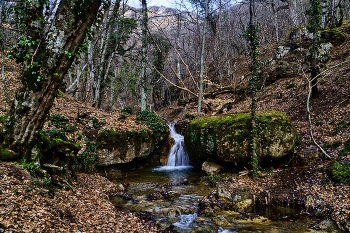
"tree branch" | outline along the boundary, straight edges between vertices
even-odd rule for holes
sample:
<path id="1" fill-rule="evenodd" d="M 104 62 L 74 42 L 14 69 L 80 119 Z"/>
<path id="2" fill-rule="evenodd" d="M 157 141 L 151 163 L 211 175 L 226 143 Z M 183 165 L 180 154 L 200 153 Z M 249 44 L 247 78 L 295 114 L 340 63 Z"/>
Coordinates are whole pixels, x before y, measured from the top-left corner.
<path id="1" fill-rule="evenodd" d="M 177 85 L 173 83 L 169 80 L 161 73 L 158 71 L 154 65 L 152 65 L 153 67 L 156 71 L 158 73 L 169 83 L 174 86 L 180 89 L 188 92 L 198 98 L 198 95 L 197 95 L 188 89 L 183 87 L 177 86 Z"/>

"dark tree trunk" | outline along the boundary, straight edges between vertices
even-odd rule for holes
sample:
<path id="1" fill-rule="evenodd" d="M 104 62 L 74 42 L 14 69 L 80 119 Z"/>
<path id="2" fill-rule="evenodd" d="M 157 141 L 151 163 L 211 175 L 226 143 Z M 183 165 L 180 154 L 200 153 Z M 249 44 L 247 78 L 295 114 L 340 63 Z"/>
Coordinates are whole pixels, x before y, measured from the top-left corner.
<path id="1" fill-rule="evenodd" d="M 24 62 L 24 69 L 22 73 L 22 80 L 11 108 L 9 117 L 1 132 L 2 147 L 8 148 L 22 156 L 28 156 L 36 144 L 39 135 L 39 131 L 42 129 L 46 116 L 50 109 L 64 76 L 74 59 L 74 54 L 78 52 L 78 48 L 85 38 L 87 31 L 87 27 L 91 26 L 97 14 L 99 8 L 101 4 L 101 0 L 91 0 L 87 1 L 73 0 L 61 0 L 49 29 L 46 35 L 37 32 L 32 34 L 30 39 L 37 42 L 30 52 L 34 54 L 29 60 Z M 34 6 L 31 8 L 35 15 L 29 22 L 29 25 L 37 25 L 39 14 L 42 10 Z M 28 15 L 33 15 L 30 11 Z"/>
<path id="2" fill-rule="evenodd" d="M 316 67 L 311 67 L 311 74 L 312 84 L 311 82 L 312 88 L 311 92 L 312 94 L 312 98 L 316 98 L 320 96 L 320 93 L 317 86 L 318 80 L 318 78 L 315 78 L 320 73 L 319 69 Z"/>

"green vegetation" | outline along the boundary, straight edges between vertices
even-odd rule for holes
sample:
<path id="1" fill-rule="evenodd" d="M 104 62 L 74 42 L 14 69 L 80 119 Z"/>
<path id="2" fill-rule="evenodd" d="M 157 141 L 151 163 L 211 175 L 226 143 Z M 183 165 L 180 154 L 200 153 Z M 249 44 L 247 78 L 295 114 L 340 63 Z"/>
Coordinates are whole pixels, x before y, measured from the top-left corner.
<path id="1" fill-rule="evenodd" d="M 341 122 L 334 127 L 334 130 L 338 132 L 344 129 L 346 129 L 350 127 L 350 120 L 349 122 L 345 122 L 343 121 Z"/>
<path id="2" fill-rule="evenodd" d="M 255 22 L 253 22 L 254 15 L 253 12 L 253 2 L 254 1 L 250 0 L 250 20 L 247 26 L 247 30 L 243 33 L 242 37 L 249 42 L 249 54 L 251 59 L 249 62 L 249 69 L 251 72 L 251 76 L 249 79 L 250 88 L 251 92 L 251 100 L 250 111 L 251 119 L 250 117 L 251 125 L 250 130 L 249 135 L 250 133 L 249 151 L 251 159 L 250 164 L 252 165 L 254 174 L 257 175 L 260 173 L 260 163 L 259 159 L 257 155 L 257 144 L 256 140 L 257 136 L 256 117 L 256 107 L 257 103 L 256 94 L 258 90 L 257 87 L 257 83 L 260 78 L 260 70 L 263 63 L 259 61 L 259 53 L 258 49 L 259 45 L 259 36 L 258 38 L 259 25 Z"/>
<path id="3" fill-rule="evenodd" d="M 347 161 L 341 162 L 338 160 L 337 160 L 333 162 L 330 167 L 330 172 L 331 176 L 334 180 L 335 181 L 339 183 L 343 183 L 349 185 L 350 185 L 350 161 Z"/>
<path id="4" fill-rule="evenodd" d="M 348 156 L 350 151 L 350 139 L 348 139 L 344 144 L 344 149 L 339 152 L 339 158 L 341 158 L 345 156 Z"/>
<path id="5" fill-rule="evenodd" d="M 58 133 L 61 134 L 64 132 L 71 132 L 71 133 L 76 131 L 77 129 L 74 127 L 70 125 L 67 125 L 69 121 L 68 120 L 67 118 L 62 115 L 58 114 L 54 114 L 50 116 L 51 121 L 53 125 L 57 128 L 62 130 L 63 132 Z"/>
<path id="6" fill-rule="evenodd" d="M 106 124 L 106 122 L 104 121 L 100 122 L 97 118 L 92 116 L 88 116 L 88 119 L 92 121 L 93 127 L 98 128 L 99 128 Z"/>
<path id="7" fill-rule="evenodd" d="M 25 159 L 22 159 L 19 163 L 15 162 L 15 164 L 17 164 L 23 169 L 27 170 L 34 178 L 34 183 L 31 184 L 33 185 L 47 189 L 49 192 L 49 196 L 53 197 L 55 194 L 56 190 L 54 186 L 53 180 L 51 178 L 47 173 L 43 173 L 38 164 L 33 161 L 29 162 Z M 29 186 L 26 191 L 30 191 L 33 189 Z"/>
<path id="8" fill-rule="evenodd" d="M 81 172 L 88 173 L 92 173 L 94 170 L 95 172 L 95 166 L 98 161 L 98 157 L 96 153 L 96 148 L 98 147 L 91 142 L 91 141 L 86 138 L 84 138 L 85 142 L 85 146 L 84 151 L 83 153 L 77 155 L 74 164 L 74 169 Z"/>
<path id="9" fill-rule="evenodd" d="M 287 85 L 286 89 L 290 89 L 295 87 L 297 85 L 295 83 L 291 83 Z"/>
<path id="10" fill-rule="evenodd" d="M 15 152 L 14 154 L 14 152 L 2 147 L 0 147 L 0 161 L 2 160 L 6 161 L 9 160 L 7 161 L 16 160 L 18 156 Z"/>
<path id="11" fill-rule="evenodd" d="M 133 114 L 133 111 L 131 107 L 129 106 L 124 107 L 121 111 L 123 113 L 131 115 Z"/>
<path id="12" fill-rule="evenodd" d="M 63 98 L 63 93 L 59 90 L 58 89 L 56 96 L 56 98 Z"/>
<path id="13" fill-rule="evenodd" d="M 168 127 L 162 122 L 160 118 L 153 113 L 147 110 L 143 110 L 137 115 L 136 120 L 137 123 L 143 123 L 147 125 L 152 131 L 152 136 L 154 136 L 155 137 L 157 141 L 159 141 L 162 135 L 167 131 Z"/>
<path id="14" fill-rule="evenodd" d="M 132 111 L 131 107 L 127 106 L 128 107 L 123 107 L 125 108 L 121 109 L 121 114 L 119 118 L 120 120 L 124 120 L 125 119 L 131 115 L 132 115 L 133 111 Z"/>
<path id="15" fill-rule="evenodd" d="M 203 177 L 203 181 L 209 184 L 211 187 L 215 187 L 217 182 L 235 182 L 236 175 L 235 174 L 223 173 L 219 173 L 221 174 L 216 174 L 210 175 Z"/>

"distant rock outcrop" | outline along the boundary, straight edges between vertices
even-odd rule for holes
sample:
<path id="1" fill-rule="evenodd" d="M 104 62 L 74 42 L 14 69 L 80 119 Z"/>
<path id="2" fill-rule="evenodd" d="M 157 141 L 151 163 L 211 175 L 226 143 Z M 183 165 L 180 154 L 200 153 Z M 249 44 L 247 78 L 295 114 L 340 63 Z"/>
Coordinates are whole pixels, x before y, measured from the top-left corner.
<path id="1" fill-rule="evenodd" d="M 221 115 L 203 117 L 192 121 L 186 130 L 185 135 L 185 145 L 191 160 L 200 163 L 209 159 L 223 163 L 227 162 L 232 163 L 248 162 L 250 158 L 249 154 L 250 130 L 251 119 L 250 114 L 242 113 Z M 292 152 L 298 140 L 298 136 L 295 128 L 284 114 L 279 112 L 267 112 L 257 114 L 257 126 L 258 130 L 257 143 L 257 154 L 260 159 L 267 160 L 281 159 Z"/>
<path id="2" fill-rule="evenodd" d="M 311 55 L 312 52 L 313 34 L 308 32 L 307 27 L 299 27 L 293 30 L 292 30 L 287 40 L 281 45 L 274 49 L 274 57 L 270 64 L 266 74 L 266 78 L 261 81 L 260 85 L 269 85 L 282 78 L 293 78 L 297 76 L 301 67 L 306 70 L 309 68 Z M 330 54 L 333 47 L 338 46 L 345 41 L 345 36 L 338 30 L 332 29 L 329 29 L 318 32 L 318 62 L 325 65 L 330 59 Z M 297 64 L 295 61 L 296 59 L 305 61 L 301 64 Z"/>

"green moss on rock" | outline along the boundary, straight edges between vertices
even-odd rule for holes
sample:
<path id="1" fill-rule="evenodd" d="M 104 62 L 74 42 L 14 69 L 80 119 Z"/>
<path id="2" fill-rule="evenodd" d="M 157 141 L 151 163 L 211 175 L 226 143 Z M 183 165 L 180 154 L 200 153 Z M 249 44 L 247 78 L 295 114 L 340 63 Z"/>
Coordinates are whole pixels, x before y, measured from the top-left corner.
<path id="1" fill-rule="evenodd" d="M 321 39 L 325 39 L 326 41 L 331 43 L 334 46 L 338 46 L 344 42 L 345 40 L 345 35 L 338 30 L 334 29 L 328 29 L 321 32 Z"/>
<path id="2" fill-rule="evenodd" d="M 6 148 L 4 148 L 0 147 L 0 162 L 1 160 L 4 161 L 13 161 L 17 159 L 18 157 L 18 155 L 14 152 Z"/>
<path id="3" fill-rule="evenodd" d="M 204 117 L 191 121 L 185 133 L 185 145 L 189 155 L 192 160 L 198 162 L 202 162 L 211 159 L 217 160 L 223 162 L 229 162 L 236 163 L 250 161 L 249 151 L 251 119 L 250 114 L 238 113 L 236 114 L 218 115 L 214 117 L 210 116 Z M 297 141 L 298 136 L 294 127 L 286 116 L 280 112 L 269 112 L 265 113 L 261 113 L 257 115 L 257 126 L 258 130 L 257 145 L 257 153 L 260 159 L 267 159 L 282 158 L 292 151 Z"/>

